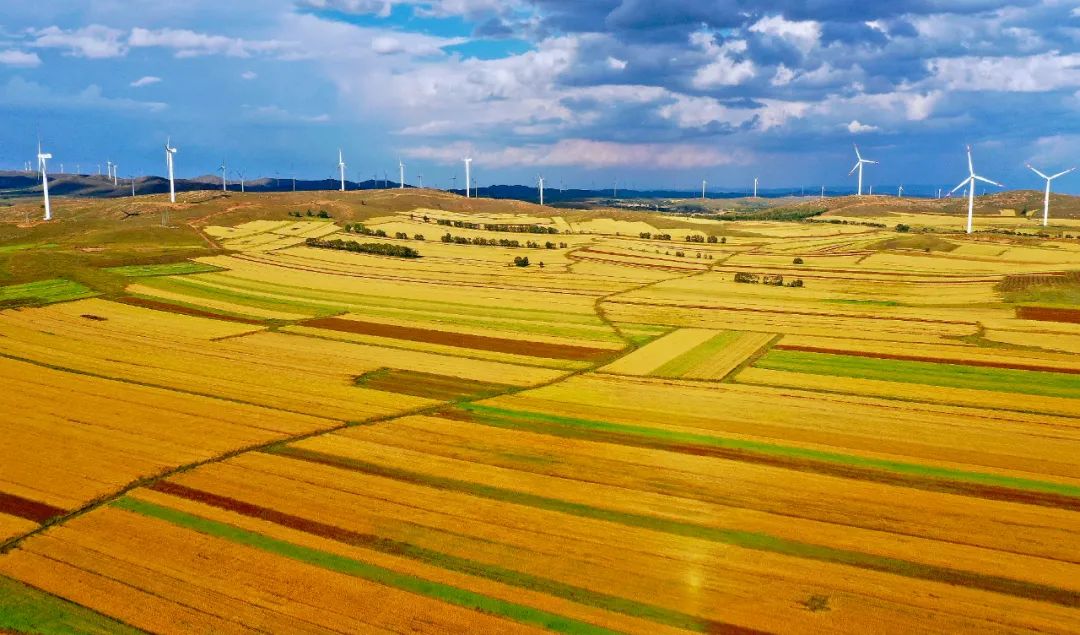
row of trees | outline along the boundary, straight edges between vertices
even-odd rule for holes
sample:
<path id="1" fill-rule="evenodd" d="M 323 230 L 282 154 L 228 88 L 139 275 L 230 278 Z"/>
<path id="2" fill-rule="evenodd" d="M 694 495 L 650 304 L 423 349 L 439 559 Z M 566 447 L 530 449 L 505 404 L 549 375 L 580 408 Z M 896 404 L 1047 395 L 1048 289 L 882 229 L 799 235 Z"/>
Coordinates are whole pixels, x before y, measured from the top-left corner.
<path id="1" fill-rule="evenodd" d="M 805 283 L 800 279 L 795 279 L 785 284 L 783 276 L 779 274 L 769 274 L 759 275 L 754 273 L 744 272 L 737 272 L 734 277 L 734 281 L 738 283 L 753 284 L 763 284 L 773 286 L 803 287 Z"/>
<path id="2" fill-rule="evenodd" d="M 325 240 L 317 238 L 307 238 L 306 245 L 311 247 L 340 250 L 403 258 L 417 258 L 421 257 L 419 252 L 411 247 L 389 243 L 359 243 L 355 241 L 346 241 L 341 239 Z"/>
<path id="3" fill-rule="evenodd" d="M 455 236 L 448 232 L 440 238 L 442 242 L 455 244 L 485 246 L 497 246 L 515 248 L 525 247 L 535 249 L 543 248 L 548 249 L 567 248 L 566 242 L 557 243 L 549 241 L 542 244 L 535 241 L 526 241 L 523 246 L 519 240 L 513 239 L 501 239 L 477 237 L 473 238 L 459 236 Z"/>
<path id="4" fill-rule="evenodd" d="M 532 224 L 525 225 L 519 224 L 483 224 L 464 221 L 441 219 L 436 219 L 437 224 L 450 227 L 470 229 L 482 229 L 487 231 L 519 233 L 548 234 L 555 234 L 559 233 L 558 229 L 552 226 L 544 226 Z M 427 221 L 426 215 L 423 220 Z"/>
<path id="5" fill-rule="evenodd" d="M 726 244 L 726 237 L 719 237 L 711 235 L 706 238 L 706 237 L 699 235 L 685 235 L 685 242 L 698 243 L 704 243 L 715 244 L 717 243 Z"/>
<path id="6" fill-rule="evenodd" d="M 306 212 L 306 214 L 303 214 L 299 211 L 291 211 L 287 214 L 291 217 L 301 218 L 305 216 L 310 217 L 317 217 L 323 219 L 327 219 L 332 218 L 327 211 L 320 209 L 316 214 L 309 208 Z"/>

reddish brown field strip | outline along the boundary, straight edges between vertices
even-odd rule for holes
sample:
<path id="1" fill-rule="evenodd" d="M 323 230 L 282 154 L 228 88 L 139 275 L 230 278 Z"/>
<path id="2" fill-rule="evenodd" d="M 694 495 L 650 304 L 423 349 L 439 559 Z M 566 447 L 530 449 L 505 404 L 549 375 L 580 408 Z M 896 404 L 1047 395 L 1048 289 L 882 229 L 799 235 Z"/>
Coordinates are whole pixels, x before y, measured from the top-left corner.
<path id="1" fill-rule="evenodd" d="M 916 361 L 934 363 L 984 367 L 1043 372 L 1050 372 L 1072 374 L 1080 374 L 1080 369 L 1040 365 L 990 361 L 986 360 L 968 360 L 939 358 L 924 356 L 892 354 L 875 352 L 846 350 L 821 347 L 780 344 L 772 347 L 779 350 L 846 355 L 852 356 L 905 361 Z"/>
<path id="2" fill-rule="evenodd" d="M 1080 324 L 1080 310 L 1076 309 L 1054 308 L 1030 306 L 1022 306 L 1016 308 L 1016 317 L 1020 319 L 1067 323 Z"/>
<path id="3" fill-rule="evenodd" d="M 794 458 L 747 450 L 699 444 L 675 442 L 642 435 L 600 430 L 583 430 L 555 424 L 531 423 L 518 423 L 508 426 L 465 410 L 454 408 L 439 412 L 439 417 L 458 421 L 523 429 L 536 433 L 709 457 L 870 482 L 909 488 L 1076 511 L 1080 511 L 1080 499 L 1065 495 L 969 482 L 905 474 L 878 469 L 819 460 Z"/>
<path id="4" fill-rule="evenodd" d="M 382 391 L 447 401 L 465 398 L 476 399 L 499 394 L 514 388 L 510 385 L 415 371 L 389 368 L 384 368 L 356 377 L 355 385 Z"/>
<path id="5" fill-rule="evenodd" d="M 0 513 L 19 517 L 39 523 L 42 523 L 54 517 L 64 514 L 66 510 L 40 502 L 28 499 L 12 494 L 0 492 Z"/>
<path id="6" fill-rule="evenodd" d="M 588 361 L 611 355 L 614 351 L 580 346 L 534 342 L 504 338 L 431 330 L 420 328 L 328 317 L 311 319 L 301 323 L 305 326 L 344 332 L 468 348 L 538 357 L 579 361 L 583 360 Z"/>
<path id="7" fill-rule="evenodd" d="M 132 296 L 125 296 L 118 299 L 119 302 L 135 306 L 161 311 L 238 323 L 257 325 L 265 324 L 261 320 L 223 314 L 165 302 Z"/>

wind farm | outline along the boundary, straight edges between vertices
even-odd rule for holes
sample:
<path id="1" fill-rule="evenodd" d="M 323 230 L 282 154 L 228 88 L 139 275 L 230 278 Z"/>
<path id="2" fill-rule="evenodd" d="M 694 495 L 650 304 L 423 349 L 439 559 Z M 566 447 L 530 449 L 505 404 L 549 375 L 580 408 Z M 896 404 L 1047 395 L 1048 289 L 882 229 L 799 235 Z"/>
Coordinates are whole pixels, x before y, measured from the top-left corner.
<path id="1" fill-rule="evenodd" d="M 190 3 L 182 8 L 10 7 L 0 52 L 0 266 L 0 634 L 9 635 L 248 633 L 484 635 L 1080 634 L 1080 194 L 1074 13 L 1069 3 L 766 3 L 295 1 Z"/>

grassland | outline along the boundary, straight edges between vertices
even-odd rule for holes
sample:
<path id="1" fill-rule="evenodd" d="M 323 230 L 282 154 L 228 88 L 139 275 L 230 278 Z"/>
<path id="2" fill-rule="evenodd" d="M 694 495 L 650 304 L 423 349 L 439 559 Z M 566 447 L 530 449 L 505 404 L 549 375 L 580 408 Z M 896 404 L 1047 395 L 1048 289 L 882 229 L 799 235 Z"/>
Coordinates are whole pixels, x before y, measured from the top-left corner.
<path id="1" fill-rule="evenodd" d="M 1075 550 L 1080 503 L 1080 332 L 1074 291 L 1080 221 L 1061 219 L 1047 236 L 1028 218 L 985 213 L 976 223 L 995 232 L 963 236 L 948 204 L 841 199 L 748 208 L 737 222 L 619 210 L 576 211 L 397 190 L 254 195 L 185 192 L 173 206 L 160 196 L 110 201 L 57 200 L 55 224 L 26 223 L 29 201 L 0 209 L 0 583 L 0 630 L 22 633 L 355 632 L 482 633 L 1070 633 L 1080 631 L 1080 561 Z M 306 239 L 351 239 L 344 226 L 360 221 L 380 251 L 415 248 L 423 258 L 405 259 L 309 247 Z M 740 272 L 805 282 L 802 287 L 737 283 Z M 541 242 L 529 247 L 523 227 L 543 227 Z M 442 243 L 447 227 L 473 244 Z M 329 220 L 289 214 L 326 209 Z"/>

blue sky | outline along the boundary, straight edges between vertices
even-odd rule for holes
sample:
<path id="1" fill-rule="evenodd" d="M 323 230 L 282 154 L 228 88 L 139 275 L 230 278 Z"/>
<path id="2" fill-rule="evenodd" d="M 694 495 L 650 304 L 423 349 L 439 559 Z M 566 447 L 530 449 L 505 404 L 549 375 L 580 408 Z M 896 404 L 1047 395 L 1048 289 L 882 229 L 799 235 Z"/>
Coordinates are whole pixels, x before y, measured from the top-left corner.
<path id="1" fill-rule="evenodd" d="M 965 177 L 964 144 L 974 144 L 977 171 L 1014 188 L 1040 186 L 1024 164 L 1057 171 L 1080 161 L 1080 4 L 1074 1 L 919 0 L 786 2 L 775 0 L 296 0 L 150 2 L 146 0 L 40 0 L 5 4 L 0 34 L 0 169 L 15 169 L 32 157 L 39 132 L 59 169 L 93 172 L 108 160 L 119 163 L 120 175 L 163 173 L 163 142 L 171 134 L 181 177 L 212 173 L 225 159 L 231 175 L 326 178 L 336 173 L 337 147 L 343 147 L 350 179 L 396 174 L 399 156 L 407 165 L 407 182 L 446 187 L 462 172 L 460 158 L 470 154 L 479 183 L 532 183 L 541 172 L 550 186 L 607 187 L 617 178 L 623 186 L 699 188 L 702 178 L 717 190 L 745 187 L 758 175 L 763 187 L 854 186 L 852 143 L 881 164 L 867 168 L 866 182 L 882 188 L 900 183 L 951 186 Z M 1080 176 L 1059 180 L 1057 190 L 1080 192 Z"/>

